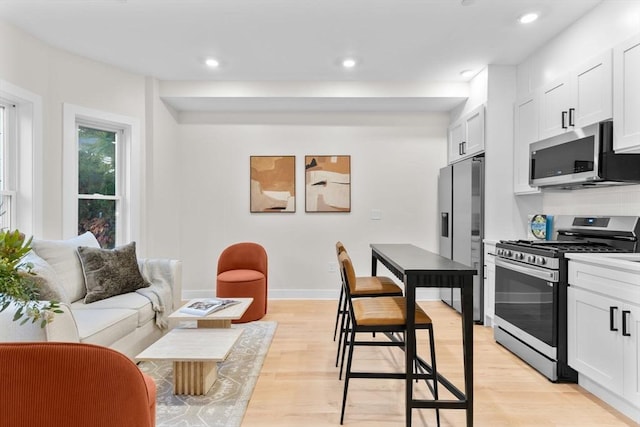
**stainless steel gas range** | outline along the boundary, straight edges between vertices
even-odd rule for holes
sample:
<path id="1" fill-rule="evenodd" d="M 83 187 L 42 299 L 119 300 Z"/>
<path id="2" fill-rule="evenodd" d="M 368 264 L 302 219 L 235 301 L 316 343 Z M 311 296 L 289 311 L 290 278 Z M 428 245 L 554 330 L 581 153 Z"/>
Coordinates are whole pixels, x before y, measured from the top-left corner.
<path id="1" fill-rule="evenodd" d="M 567 365 L 567 275 L 568 260 L 563 255 L 573 252 L 640 252 L 640 218 L 633 216 L 555 216 L 557 240 L 547 241 L 542 240 L 536 241 L 521 240 L 515 241 L 500 241 L 496 246 L 495 317 L 494 334 L 496 341 L 524 360 L 552 381 L 556 382 L 577 382 L 577 373 Z"/>

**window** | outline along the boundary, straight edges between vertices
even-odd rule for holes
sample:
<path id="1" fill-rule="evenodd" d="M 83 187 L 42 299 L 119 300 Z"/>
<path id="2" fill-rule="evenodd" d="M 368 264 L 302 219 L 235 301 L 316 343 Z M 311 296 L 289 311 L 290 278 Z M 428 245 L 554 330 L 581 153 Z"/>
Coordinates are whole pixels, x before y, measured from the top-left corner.
<path id="1" fill-rule="evenodd" d="M 122 180 L 119 176 L 122 162 L 119 158 L 119 145 L 118 141 L 122 139 L 122 130 L 99 129 L 94 126 L 84 126 L 80 121 L 77 128 L 78 137 L 78 235 L 90 230 L 95 235 L 103 248 L 114 248 L 116 240 L 117 227 L 121 223 L 115 219 L 122 216 L 121 189 L 118 185 Z"/>
<path id="2" fill-rule="evenodd" d="M 42 228 L 42 166 L 41 139 L 42 105 L 41 97 L 3 80 L 0 80 L 0 210 L 0 227 L 11 229 L 18 229 L 28 235 L 40 235 Z"/>
<path id="3" fill-rule="evenodd" d="M 11 220 L 12 216 L 12 208 L 15 204 L 13 200 L 15 193 L 11 191 L 11 170 L 15 167 L 15 163 L 9 160 L 9 155 L 11 142 L 15 141 L 13 133 L 9 134 L 9 130 L 13 125 L 13 119 L 15 116 L 12 111 L 13 105 L 5 101 L 0 99 L 0 228 L 5 229 L 11 229 L 13 225 Z"/>
<path id="4" fill-rule="evenodd" d="M 64 236 L 71 237 L 89 231 L 94 234 L 103 248 L 112 248 L 138 238 L 140 234 L 138 224 L 139 188 L 140 154 L 139 127 L 136 120 L 126 117 L 65 104 L 64 113 L 64 149 L 69 155 L 64 155 L 63 186 L 64 202 L 63 206 Z"/>

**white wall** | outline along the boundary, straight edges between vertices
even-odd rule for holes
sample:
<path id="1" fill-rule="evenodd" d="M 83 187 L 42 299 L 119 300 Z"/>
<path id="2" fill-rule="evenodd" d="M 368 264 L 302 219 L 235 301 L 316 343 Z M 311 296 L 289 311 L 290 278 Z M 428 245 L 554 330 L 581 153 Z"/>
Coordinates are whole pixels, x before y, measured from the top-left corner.
<path id="1" fill-rule="evenodd" d="M 554 80 L 560 75 L 585 60 L 619 43 L 640 32 L 640 1 L 607 0 L 518 66 L 518 97 L 523 96 L 530 90 Z M 569 191 L 544 191 L 542 197 L 543 211 L 552 214 L 591 214 L 614 215 L 640 215 L 640 184 L 616 188 L 584 189 Z"/>
<path id="2" fill-rule="evenodd" d="M 137 118 L 143 123 L 145 111 L 145 86 L 143 77 L 122 71 L 113 67 L 71 54 L 49 46 L 0 20 L 0 78 L 12 84 L 41 96 L 43 101 L 43 192 L 42 208 L 43 214 L 42 236 L 36 237 L 52 238 L 71 237 L 62 235 L 62 138 L 62 103 L 69 103 L 84 107 Z M 136 172 L 143 173 L 143 167 Z"/>
<path id="3" fill-rule="evenodd" d="M 181 190 L 183 185 L 180 158 L 180 151 L 181 147 L 177 119 L 177 114 L 164 104 L 158 96 L 159 81 L 149 76 L 146 80 L 146 153 L 145 173 L 146 203 L 143 214 L 146 232 L 145 241 L 145 253 L 146 257 L 181 259 L 180 236 L 180 226 L 182 207 L 179 202 Z"/>
<path id="4" fill-rule="evenodd" d="M 338 289 L 338 272 L 329 270 L 329 265 L 336 262 L 335 243 L 341 239 L 353 258 L 358 274 L 369 275 L 371 262 L 369 243 L 409 242 L 437 252 L 437 179 L 439 168 L 446 164 L 446 140 L 447 114 L 342 114 L 295 114 L 212 116 L 206 124 L 180 124 L 179 132 L 183 178 L 181 236 L 185 297 L 211 294 L 215 289 L 215 272 L 218 255 L 227 246 L 238 241 L 254 241 L 264 245 L 269 255 L 269 279 L 270 297 L 335 297 Z M 304 155 L 351 155 L 352 199 L 351 213 L 304 213 Z M 250 155 L 296 155 L 296 214 L 249 213 L 249 159 Z M 382 220 L 370 220 L 371 209 L 380 209 Z M 183 117 L 183 123 L 191 121 L 190 117 Z"/>
<path id="5" fill-rule="evenodd" d="M 273 296 L 336 296 L 338 272 L 328 272 L 330 263 L 335 266 L 334 244 L 339 238 L 347 245 L 361 274 L 367 274 L 370 268 L 369 242 L 409 242 L 437 251 L 437 173 L 446 162 L 446 140 L 447 114 L 273 114 L 249 114 L 201 116 L 175 113 L 160 100 L 158 93 L 159 82 L 54 48 L 5 23 L 0 21 L 0 79 L 41 96 L 43 101 L 43 225 L 41 238 L 63 238 L 62 227 L 62 105 L 67 103 L 139 119 L 142 126 L 143 151 L 146 161 L 136 172 L 141 174 L 143 184 L 142 239 L 138 246 L 142 256 L 181 258 L 184 262 L 185 296 L 214 293 L 217 258 L 222 249 L 233 242 L 251 239 L 264 244 L 270 255 L 270 285 Z M 297 156 L 297 213 L 288 215 L 249 214 L 249 155 L 293 154 Z M 348 154 L 352 156 L 352 212 L 347 214 L 305 214 L 303 160 L 305 154 Z M 382 220 L 370 220 L 371 209 L 381 209 Z"/>
<path id="6" fill-rule="evenodd" d="M 453 109 L 450 114 L 450 121 L 453 123 L 460 118 L 481 105 L 487 103 L 488 95 L 488 86 L 489 72 L 488 68 L 484 68 L 475 75 L 469 82 L 469 95 L 467 99 L 458 106 Z"/>
<path id="7" fill-rule="evenodd" d="M 485 125 L 485 147 L 486 151 L 485 168 L 485 239 L 495 240 L 525 238 L 526 232 L 527 214 L 541 211 L 541 201 L 539 196 L 514 196 L 513 191 L 513 180 L 514 108 L 514 104 L 516 84 L 516 68 L 512 66 L 489 65 L 488 69 L 487 90 L 487 103 Z"/>
<path id="8" fill-rule="evenodd" d="M 140 196 L 142 205 L 140 239 L 137 245 L 140 256 L 180 258 L 179 234 L 180 206 L 176 202 L 181 187 L 180 174 L 178 126 L 175 114 L 159 99 L 156 80 L 131 73 L 54 48 L 5 23 L 0 20 L 0 79 L 41 96 L 43 101 L 42 158 L 43 191 L 41 200 L 43 223 L 39 238 L 64 238 L 62 226 L 62 166 L 63 162 L 62 123 L 63 102 L 83 107 L 135 118 L 142 124 L 140 144 L 145 161 L 132 172 L 141 175 L 142 189 Z"/>

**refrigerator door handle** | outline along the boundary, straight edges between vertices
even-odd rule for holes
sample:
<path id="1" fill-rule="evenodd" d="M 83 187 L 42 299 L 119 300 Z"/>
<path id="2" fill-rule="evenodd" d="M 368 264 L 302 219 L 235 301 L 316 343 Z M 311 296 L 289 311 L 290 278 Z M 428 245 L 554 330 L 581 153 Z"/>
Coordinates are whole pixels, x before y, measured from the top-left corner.
<path id="1" fill-rule="evenodd" d="M 449 237 L 449 213 L 447 212 L 441 212 L 441 237 Z"/>

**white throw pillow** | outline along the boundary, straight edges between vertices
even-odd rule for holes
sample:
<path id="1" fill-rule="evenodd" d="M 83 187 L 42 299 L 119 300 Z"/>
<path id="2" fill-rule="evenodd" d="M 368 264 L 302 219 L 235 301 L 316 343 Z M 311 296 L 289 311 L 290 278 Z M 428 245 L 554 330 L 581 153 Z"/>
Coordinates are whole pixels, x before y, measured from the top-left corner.
<path id="1" fill-rule="evenodd" d="M 70 301 L 76 301 L 83 298 L 86 293 L 86 289 L 82 267 L 77 252 L 77 247 L 82 246 L 100 248 L 99 242 L 91 232 L 87 232 L 79 236 L 65 240 L 42 240 L 34 239 L 32 243 L 32 248 L 34 252 L 48 263 L 56 272 L 60 281 L 66 292 Z"/>
<path id="2" fill-rule="evenodd" d="M 51 301 L 55 301 L 65 303 L 70 303 L 69 298 L 56 272 L 45 260 L 40 257 L 32 250 L 21 260 L 22 272 L 24 276 L 31 280 L 38 287 L 40 300 Z M 31 273 L 27 273 L 26 268 L 26 264 L 31 264 Z"/>

